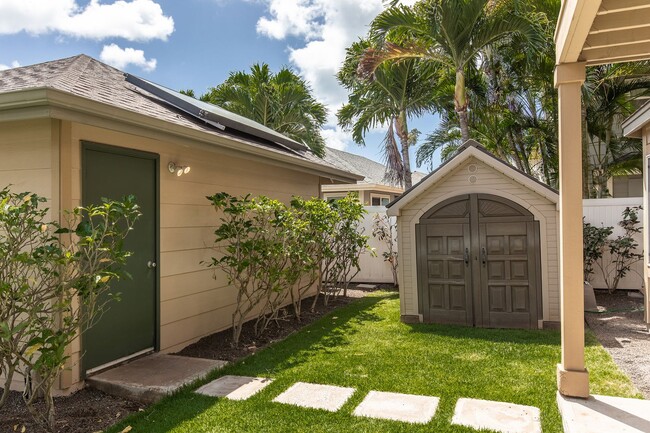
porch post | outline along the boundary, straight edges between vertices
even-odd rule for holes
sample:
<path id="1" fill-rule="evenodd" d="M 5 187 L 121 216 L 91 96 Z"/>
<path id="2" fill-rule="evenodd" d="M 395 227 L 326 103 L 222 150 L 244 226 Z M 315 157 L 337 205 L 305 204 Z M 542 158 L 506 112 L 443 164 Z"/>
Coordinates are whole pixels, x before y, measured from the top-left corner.
<path id="1" fill-rule="evenodd" d="M 584 295 L 583 288 L 582 183 L 582 149 L 581 88 L 585 78 L 585 63 L 568 63 L 555 66 L 555 85 L 558 90 L 559 126 L 559 179 L 560 201 L 560 273 L 561 283 L 560 290 L 562 357 L 557 369 L 558 391 L 565 396 L 588 398 L 589 394 L 589 380 L 584 361 Z"/>

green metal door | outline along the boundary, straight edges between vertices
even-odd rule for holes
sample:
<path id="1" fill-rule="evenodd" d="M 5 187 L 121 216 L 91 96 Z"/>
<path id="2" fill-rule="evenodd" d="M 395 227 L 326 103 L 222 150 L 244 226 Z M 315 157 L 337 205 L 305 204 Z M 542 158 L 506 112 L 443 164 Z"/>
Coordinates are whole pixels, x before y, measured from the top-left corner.
<path id="1" fill-rule="evenodd" d="M 120 292 L 120 301 L 112 301 L 97 323 L 82 334 L 82 364 L 84 372 L 156 348 L 157 328 L 157 299 L 158 273 L 156 264 L 158 253 L 157 241 L 158 231 L 158 184 L 158 155 L 90 143 L 83 143 L 82 172 L 82 200 L 84 205 L 100 203 L 102 198 L 119 199 L 126 195 L 133 194 L 143 213 L 125 242 L 125 249 L 132 252 L 125 269 L 132 278 L 123 278 L 112 285 L 112 292 Z"/>

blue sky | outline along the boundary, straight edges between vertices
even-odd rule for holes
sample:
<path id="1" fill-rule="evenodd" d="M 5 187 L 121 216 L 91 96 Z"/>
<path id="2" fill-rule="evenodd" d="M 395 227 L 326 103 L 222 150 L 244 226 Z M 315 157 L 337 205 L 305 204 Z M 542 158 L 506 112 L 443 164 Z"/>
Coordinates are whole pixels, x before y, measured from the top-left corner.
<path id="1" fill-rule="evenodd" d="M 0 0 L 0 68 L 37 63 L 84 53 L 121 69 L 174 89 L 194 89 L 198 95 L 223 81 L 231 70 L 246 70 L 255 62 L 267 62 L 273 70 L 289 65 L 309 82 L 317 98 L 329 107 L 330 115 L 324 134 L 330 145 L 377 160 L 381 158 L 379 145 L 385 132 L 378 130 L 366 135 L 366 148 L 353 144 L 349 133 L 337 127 L 335 113 L 346 97 L 345 91 L 337 84 L 334 75 L 343 58 L 345 47 L 365 33 L 369 22 L 383 7 L 382 0 L 31 0 Z M 437 120 L 432 116 L 411 120 L 411 127 L 416 127 L 425 134 L 435 128 Z"/>

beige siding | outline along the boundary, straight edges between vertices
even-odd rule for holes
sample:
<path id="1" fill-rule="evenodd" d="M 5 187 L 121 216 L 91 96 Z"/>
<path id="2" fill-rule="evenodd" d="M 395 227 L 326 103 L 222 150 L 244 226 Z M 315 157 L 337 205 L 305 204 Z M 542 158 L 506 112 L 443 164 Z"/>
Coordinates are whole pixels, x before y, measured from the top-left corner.
<path id="1" fill-rule="evenodd" d="M 478 160 L 472 157 L 466 161 L 400 210 L 398 250 L 400 251 L 400 283 L 401 313 L 407 315 L 418 315 L 418 304 L 415 235 L 415 226 L 421 215 L 437 203 L 456 195 L 472 193 L 487 193 L 500 195 L 516 202 L 531 211 L 540 222 L 542 250 L 543 319 L 549 321 L 559 321 L 559 263 L 557 213 L 556 205 L 549 200 Z M 473 174 L 479 179 L 473 184 L 468 181 L 470 174 L 467 169 L 468 164 L 475 164 L 479 170 Z"/>
<path id="2" fill-rule="evenodd" d="M 650 226 L 648 223 L 650 213 L 649 206 L 650 201 L 649 196 L 648 185 L 650 173 L 648 171 L 648 159 L 650 156 L 650 125 L 646 125 L 643 129 L 642 137 L 643 143 L 643 154 L 644 158 L 643 163 L 643 208 L 646 212 L 643 223 L 643 232 L 642 230 L 644 256 L 643 263 L 645 282 L 645 322 L 650 324 L 650 290 L 647 289 L 650 287 L 650 233 L 649 235 Z"/>
<path id="3" fill-rule="evenodd" d="M 58 133 L 58 122 L 47 119 L 41 119 L 0 124 L 0 189 L 9 186 L 13 192 L 32 192 L 48 199 L 47 205 L 50 209 L 47 219 L 52 220 L 58 209 L 59 196 L 58 183 L 58 141 L 55 137 Z M 11 388 L 16 389 L 23 389 L 23 377 L 15 374 Z M 0 375 L 3 384 L 5 380 Z"/>
<path id="4" fill-rule="evenodd" d="M 319 193 L 319 177 L 270 165 L 225 155 L 216 151 L 193 149 L 180 145 L 73 123 L 70 128 L 70 161 L 72 177 L 70 189 L 72 206 L 78 204 L 81 198 L 81 145 L 82 140 L 152 152 L 160 155 L 160 265 L 161 327 L 160 332 L 161 350 L 165 352 L 176 351 L 202 337 L 229 327 L 235 299 L 235 290 L 228 286 L 225 276 L 213 272 L 199 262 L 211 259 L 213 252 L 211 248 L 217 216 L 205 196 L 224 191 L 234 195 L 249 194 L 263 194 L 287 202 L 295 195 L 317 197 Z M 178 177 L 168 172 L 167 165 L 170 161 L 191 166 L 190 174 Z M 78 371 L 74 371 L 72 380 L 78 380 Z"/>

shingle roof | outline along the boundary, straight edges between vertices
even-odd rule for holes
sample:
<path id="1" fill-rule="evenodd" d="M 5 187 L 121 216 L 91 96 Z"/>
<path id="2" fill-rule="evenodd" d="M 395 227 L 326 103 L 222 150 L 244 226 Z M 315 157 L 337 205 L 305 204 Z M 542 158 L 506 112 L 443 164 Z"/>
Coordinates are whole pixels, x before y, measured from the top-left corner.
<path id="1" fill-rule="evenodd" d="M 319 158 L 309 151 L 290 150 L 271 141 L 235 130 L 229 128 L 221 131 L 190 115 L 177 109 L 154 95 L 126 81 L 124 72 L 83 54 L 75 56 L 33 65 L 0 71 L 0 94 L 30 89 L 45 88 L 53 89 L 122 109 L 141 114 L 160 120 L 184 127 L 218 136 L 233 137 L 253 147 L 258 147 L 321 165 L 325 168 L 338 168 Z"/>
<path id="2" fill-rule="evenodd" d="M 327 147 L 325 153 L 324 160 L 337 168 L 364 176 L 364 180 L 356 183 L 363 184 L 377 184 L 396 187 L 401 186 L 385 180 L 386 166 L 382 164 L 365 157 L 336 149 Z M 413 184 L 417 183 L 426 176 L 424 173 L 416 172 L 412 172 L 412 179 Z"/>

